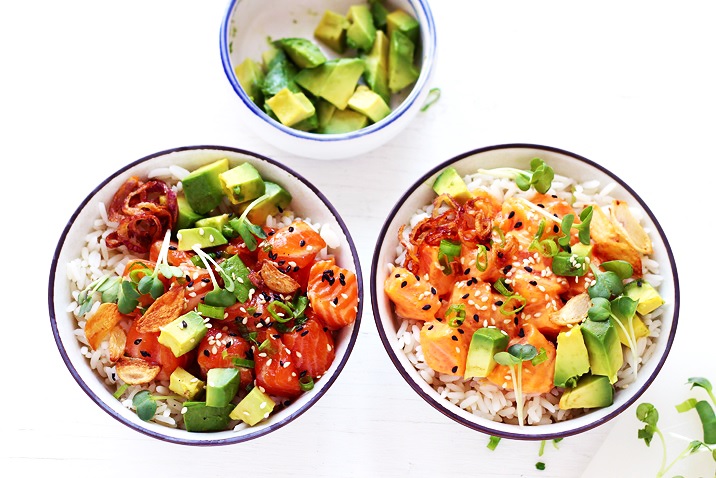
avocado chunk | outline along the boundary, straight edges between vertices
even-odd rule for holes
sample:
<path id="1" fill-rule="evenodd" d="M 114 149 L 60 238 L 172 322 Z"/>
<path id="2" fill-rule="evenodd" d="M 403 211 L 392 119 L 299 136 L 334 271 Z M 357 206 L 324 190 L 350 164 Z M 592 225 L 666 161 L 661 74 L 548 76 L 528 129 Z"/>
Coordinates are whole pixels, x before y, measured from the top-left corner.
<path id="1" fill-rule="evenodd" d="M 383 31 L 379 30 L 376 33 L 376 37 L 372 47 L 368 54 L 363 56 L 365 67 L 364 78 L 369 88 L 382 97 L 386 104 L 390 105 L 390 100 L 391 94 L 388 85 L 389 42 L 388 38 Z"/>
<path id="2" fill-rule="evenodd" d="M 328 122 L 321 130 L 322 133 L 329 134 L 341 134 L 359 130 L 367 126 L 369 121 L 367 116 L 350 109 L 336 109 Z"/>
<path id="3" fill-rule="evenodd" d="M 457 201 L 462 203 L 468 200 L 471 196 L 469 191 L 465 182 L 454 167 L 448 167 L 439 174 L 435 180 L 432 187 L 437 195 L 447 194 L 454 198 Z"/>
<path id="4" fill-rule="evenodd" d="M 622 322 L 628 332 L 630 326 L 629 321 L 632 322 L 631 326 L 633 327 L 635 340 L 648 336 L 650 332 L 648 328 L 638 316 L 635 315 L 628 319 L 627 319 Z M 609 319 L 614 324 L 619 340 L 624 346 L 629 347 L 629 342 L 625 333 L 614 321 L 614 317 Z"/>
<path id="5" fill-rule="evenodd" d="M 247 216 L 250 221 L 255 224 L 263 224 L 268 216 L 280 213 L 287 208 L 290 203 L 292 198 L 289 192 L 279 185 L 269 181 L 265 181 L 265 194 L 266 198 L 260 201 L 248 212 Z M 250 202 L 238 204 L 240 214 L 247 208 Z"/>
<path id="6" fill-rule="evenodd" d="M 195 245 L 197 245 L 201 248 L 209 248 L 225 244 L 228 242 L 222 233 L 217 229 L 213 227 L 196 227 L 192 228 L 179 230 L 177 233 L 178 242 L 177 249 L 183 251 L 192 250 Z"/>
<path id="7" fill-rule="evenodd" d="M 295 82 L 295 78 L 298 72 L 297 68 L 288 58 L 285 52 L 281 49 L 277 49 L 273 57 L 267 65 L 267 71 L 262 86 L 262 92 L 265 98 L 270 98 L 274 96 L 282 90 L 286 88 L 292 92 L 301 92 Z"/>
<path id="8" fill-rule="evenodd" d="M 205 383 L 181 367 L 177 367 L 170 376 L 170 382 L 169 389 L 175 393 L 189 400 L 193 400 L 197 396 L 204 390 Z"/>
<path id="9" fill-rule="evenodd" d="M 386 18 L 387 30 L 388 36 L 391 38 L 395 31 L 399 31 L 407 37 L 413 44 L 417 44 L 419 41 L 419 32 L 420 28 L 419 23 L 414 17 L 402 10 L 398 9 L 389 13 Z"/>
<path id="10" fill-rule="evenodd" d="M 374 92 L 364 85 L 360 85 L 348 101 L 348 107 L 367 116 L 373 122 L 377 122 L 389 115 L 391 111 L 389 106 L 385 102 L 381 96 Z"/>
<path id="11" fill-rule="evenodd" d="M 226 430 L 230 422 L 229 415 L 234 405 L 228 405 L 224 407 L 208 407 L 205 402 L 185 401 L 183 406 L 186 410 L 183 416 L 186 430 L 190 432 L 209 432 Z"/>
<path id="12" fill-rule="evenodd" d="M 595 375 L 588 375 L 581 378 L 575 387 L 566 389 L 560 399 L 559 404 L 559 409 L 591 408 L 606 407 L 612 405 L 613 401 L 613 388 L 609 378 L 605 376 Z"/>
<path id="13" fill-rule="evenodd" d="M 193 227 L 196 221 L 202 219 L 203 216 L 195 213 L 184 195 L 178 195 L 177 197 L 178 215 L 176 225 L 176 229 L 183 229 Z"/>
<path id="14" fill-rule="evenodd" d="M 592 374 L 599 375 L 603 375 L 609 378 L 610 383 L 615 383 L 617 379 L 617 372 L 621 367 L 623 363 L 623 355 L 621 346 L 615 326 L 609 321 L 605 321 L 601 322 L 588 319 L 581 324 L 581 330 L 588 353 L 590 366 Z"/>
<path id="15" fill-rule="evenodd" d="M 240 420 L 252 427 L 270 415 L 274 408 L 275 404 L 269 395 L 261 391 L 258 387 L 254 387 L 236 406 L 229 415 L 232 420 Z"/>
<path id="16" fill-rule="evenodd" d="M 369 0 L 371 11 L 376 29 L 381 30 L 387 28 L 387 15 L 390 13 L 381 0 Z"/>
<path id="17" fill-rule="evenodd" d="M 220 266 L 224 273 L 234 281 L 234 288 L 233 293 L 239 302 L 244 303 L 248 301 L 250 295 L 250 291 L 255 288 L 249 278 L 250 270 L 242 261 L 238 255 L 233 255 L 221 263 Z"/>
<path id="18" fill-rule="evenodd" d="M 314 69 L 303 69 L 296 75 L 295 80 L 297 84 L 309 91 L 312 95 L 325 99 L 340 109 L 345 109 L 349 100 L 356 88 L 359 79 L 363 73 L 365 66 L 363 60 L 357 58 L 330 60 Z"/>
<path id="19" fill-rule="evenodd" d="M 318 123 L 318 128 L 322 130 L 330 121 L 332 117 L 336 110 L 335 106 L 328 102 L 319 98 L 315 104 Z"/>
<path id="20" fill-rule="evenodd" d="M 259 172 L 249 163 L 243 163 L 223 173 L 219 176 L 224 192 L 232 204 L 239 204 L 239 203 L 252 200 L 263 195 L 265 189 L 264 182 Z M 222 230 L 221 226 L 216 229 Z"/>
<path id="21" fill-rule="evenodd" d="M 198 219 L 194 224 L 196 228 L 205 228 L 210 227 L 220 231 L 222 231 L 224 226 L 228 224 L 229 220 L 229 214 L 223 214 L 215 216 Z"/>
<path id="22" fill-rule="evenodd" d="M 308 98 L 302 93 L 293 93 L 288 88 L 284 88 L 274 96 L 265 101 L 282 124 L 291 127 L 304 120 L 309 118 L 315 114 L 315 108 Z M 302 70 L 306 72 L 311 70 Z"/>
<path id="23" fill-rule="evenodd" d="M 236 77 L 243 89 L 252 101 L 257 104 L 263 103 L 264 98 L 261 88 L 265 75 L 261 65 L 250 58 L 246 58 L 243 62 L 235 67 L 234 70 Z"/>
<path id="24" fill-rule="evenodd" d="M 557 339 L 554 380 L 554 385 L 560 387 L 573 387 L 576 385 L 578 378 L 590 371 L 590 365 L 588 353 L 583 337 L 580 326 L 578 325 L 565 332 L 559 332 Z"/>
<path id="25" fill-rule="evenodd" d="M 351 48 L 367 51 L 371 49 L 376 36 L 376 30 L 370 8 L 367 4 L 351 5 L 348 11 L 347 20 L 351 23 L 347 30 L 346 37 L 347 45 Z"/>
<path id="26" fill-rule="evenodd" d="M 314 68 L 324 63 L 327 59 L 318 47 L 312 42 L 304 38 L 283 38 L 274 42 L 274 44 L 282 49 L 294 63 L 298 68 Z"/>
<path id="27" fill-rule="evenodd" d="M 318 121 L 317 110 L 313 115 L 291 126 L 295 129 L 303 131 L 312 131 L 318 128 Z M 315 103 L 314 106 L 315 109 Z"/>
<path id="28" fill-rule="evenodd" d="M 510 338 L 498 328 L 490 327 L 477 329 L 473 334 L 467 356 L 464 376 L 465 378 L 478 377 L 486 377 L 494 368 L 496 364 L 494 357 L 495 354 L 506 349 Z"/>
<path id="29" fill-rule="evenodd" d="M 170 348 L 176 358 L 194 349 L 205 335 L 207 330 L 204 320 L 197 312 L 190 311 L 164 326 L 160 327 L 160 333 L 158 338 L 158 342 L 163 345 Z"/>
<path id="30" fill-rule="evenodd" d="M 630 298 L 638 302 L 637 308 L 637 312 L 642 315 L 649 314 L 665 303 L 664 299 L 659 294 L 653 286 L 645 280 L 641 279 L 637 279 L 625 285 L 623 293 Z"/>
<path id="31" fill-rule="evenodd" d="M 240 379 L 239 370 L 235 368 L 213 368 L 207 371 L 206 401 L 206 405 L 210 407 L 224 407 L 230 403 L 236 395 L 238 391 L 240 383 Z"/>
<path id="32" fill-rule="evenodd" d="M 338 53 L 344 53 L 346 46 L 346 38 L 347 30 L 350 24 L 346 17 L 330 10 L 324 12 L 323 17 L 314 31 L 314 36 L 334 51 Z"/>
<path id="33" fill-rule="evenodd" d="M 388 85 L 391 92 L 396 93 L 402 90 L 416 81 L 419 76 L 419 71 L 414 64 L 414 60 L 415 44 L 404 34 L 400 31 L 394 31 L 389 37 Z"/>
<path id="34" fill-rule="evenodd" d="M 224 196 L 219 177 L 220 174 L 227 171 L 229 167 L 229 163 L 228 159 L 224 158 L 207 165 L 205 165 L 193 171 L 182 180 L 184 194 L 191 208 L 195 213 L 203 215 L 218 207 Z"/>

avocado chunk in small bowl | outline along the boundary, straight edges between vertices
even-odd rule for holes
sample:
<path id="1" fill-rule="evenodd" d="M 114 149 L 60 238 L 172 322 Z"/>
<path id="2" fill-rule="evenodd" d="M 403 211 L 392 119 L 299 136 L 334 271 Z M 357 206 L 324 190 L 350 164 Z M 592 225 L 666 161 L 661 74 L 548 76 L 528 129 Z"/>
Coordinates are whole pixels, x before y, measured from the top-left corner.
<path id="1" fill-rule="evenodd" d="M 424 104 L 429 92 L 436 54 L 436 30 L 427 0 L 354 0 L 294 2 L 287 0 L 231 0 L 221 27 L 220 48 L 224 71 L 239 100 L 237 111 L 248 126 L 259 136 L 279 149 L 301 156 L 318 159 L 338 159 L 357 156 L 380 147 L 404 129 Z"/>

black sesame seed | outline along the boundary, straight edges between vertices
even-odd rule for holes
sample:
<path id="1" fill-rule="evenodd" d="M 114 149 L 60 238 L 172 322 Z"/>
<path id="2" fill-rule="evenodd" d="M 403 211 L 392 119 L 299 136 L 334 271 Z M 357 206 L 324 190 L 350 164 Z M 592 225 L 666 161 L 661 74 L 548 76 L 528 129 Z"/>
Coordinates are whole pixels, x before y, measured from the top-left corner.
<path id="1" fill-rule="evenodd" d="M 135 345 L 139 345 L 142 341 L 142 340 L 143 339 L 139 338 L 135 340 L 134 343 Z"/>
<path id="2" fill-rule="evenodd" d="M 309 330 L 307 329 L 303 331 L 302 331 L 300 335 L 302 337 L 306 336 L 309 332 Z"/>
<path id="3" fill-rule="evenodd" d="M 541 208 L 545 208 L 544 204 L 538 203 L 537 206 Z"/>
<path id="4" fill-rule="evenodd" d="M 401 284 L 401 288 L 403 288 L 407 286 L 407 281 L 403 281 Z"/>
<path id="5" fill-rule="evenodd" d="M 293 268 L 294 272 L 297 271 L 299 271 L 299 266 L 294 266 Z"/>
<path id="6" fill-rule="evenodd" d="M 517 229 L 522 227 L 523 223 L 520 221 L 519 221 L 515 223 L 514 228 Z"/>
<path id="7" fill-rule="evenodd" d="M 503 305 L 503 301 L 496 301 L 495 304 L 497 306 L 501 306 Z"/>
<path id="8" fill-rule="evenodd" d="M 211 279 L 209 278 L 202 278 L 201 280 L 202 282 L 207 283 L 211 282 Z"/>
<path id="9" fill-rule="evenodd" d="M 278 205 L 276 206 L 279 212 L 279 213 L 283 213 L 284 210 L 283 209 L 281 206 Z"/>
<path id="10" fill-rule="evenodd" d="M 151 354 L 149 352 L 142 350 L 141 352 L 140 350 L 140 354 L 144 357 L 151 357 Z"/>
<path id="11" fill-rule="evenodd" d="M 281 336 L 278 334 L 274 334 L 271 336 L 275 339 L 279 339 Z"/>
<path id="12" fill-rule="evenodd" d="M 452 373 L 456 373 L 458 369 L 457 365 L 456 367 L 455 365 L 452 369 Z"/>
<path id="13" fill-rule="evenodd" d="M 210 355 L 210 353 L 208 349 L 204 349 L 203 354 L 207 357 L 211 356 Z"/>
<path id="14" fill-rule="evenodd" d="M 289 226 L 288 231 L 292 233 L 295 230 L 293 226 Z"/>
<path id="15" fill-rule="evenodd" d="M 554 233 L 558 233 L 560 229 L 559 226 L 555 225 L 553 227 L 553 231 Z"/>
<path id="16" fill-rule="evenodd" d="M 469 293 L 467 293 L 463 295 L 462 298 L 463 299 L 467 299 L 469 297 Z"/>
<path id="17" fill-rule="evenodd" d="M 183 319 L 181 324 L 183 329 L 186 329 L 188 326 L 187 322 L 184 320 Z"/>
<path id="18" fill-rule="evenodd" d="M 475 321 L 479 321 L 480 319 L 478 314 L 474 314 L 473 316 L 473 320 Z"/>
<path id="19" fill-rule="evenodd" d="M 444 320 L 441 318 L 437 318 L 435 319 L 439 322 L 441 322 Z"/>
<path id="20" fill-rule="evenodd" d="M 415 277 L 417 281 L 420 281 L 420 278 L 416 273 Z"/>
<path id="21" fill-rule="evenodd" d="M 329 330 L 328 327 L 323 327 L 323 331 L 326 332 Z"/>
<path id="22" fill-rule="evenodd" d="M 339 298 L 335 297 L 332 302 L 333 302 L 334 305 L 337 305 L 338 303 L 338 299 Z"/>
<path id="23" fill-rule="evenodd" d="M 299 243 L 300 248 L 301 247 L 304 247 L 306 243 L 305 240 L 302 239 Z"/>
<path id="24" fill-rule="evenodd" d="M 304 376 L 308 373 L 306 372 L 308 371 L 304 370 L 299 373 L 299 377 L 301 378 L 306 377 Z"/>
<path id="25" fill-rule="evenodd" d="M 508 219 L 512 219 L 515 215 L 515 211 L 511 211 L 508 216 Z"/>
<path id="26" fill-rule="evenodd" d="M 428 310 L 432 307 L 431 306 L 430 304 L 427 304 L 423 306 L 422 309 L 423 310 L 427 311 Z"/>
<path id="27" fill-rule="evenodd" d="M 458 333 L 463 334 L 465 333 L 463 329 L 459 328 L 457 329 Z"/>
<path id="28" fill-rule="evenodd" d="M 558 197 L 558 196 L 553 194 L 552 197 L 552 198 L 557 199 Z"/>
<path id="29" fill-rule="evenodd" d="M 497 255 L 500 259 L 504 257 L 504 255 L 502 251 L 498 251 Z"/>
<path id="30" fill-rule="evenodd" d="M 533 272 L 533 269 L 531 267 L 527 266 L 523 268 L 526 270 L 524 271 L 531 272 L 529 273 Z"/>
<path id="31" fill-rule="evenodd" d="M 536 286 L 537 285 L 537 281 L 533 280 L 528 282 L 530 283 L 529 284 L 533 286 Z"/>
<path id="32" fill-rule="evenodd" d="M 187 285 L 187 287 L 193 287 L 194 285 L 194 281 L 190 281 Z"/>
<path id="33" fill-rule="evenodd" d="M 471 270 L 470 268 L 467 268 L 464 272 L 465 275 L 469 275 Z"/>
<path id="34" fill-rule="evenodd" d="M 275 233 L 274 229 L 273 231 L 272 229 L 270 232 L 269 230 L 268 236 L 273 236 Z"/>
<path id="35" fill-rule="evenodd" d="M 525 333 L 523 328 L 520 328 L 519 332 L 518 334 L 520 338 L 521 336 L 521 338 L 525 336 Z"/>
<path id="36" fill-rule="evenodd" d="M 451 337 L 453 341 L 457 341 L 459 340 L 457 336 L 454 335 Z"/>
<path id="37" fill-rule="evenodd" d="M 514 324 L 517 325 L 518 325 L 518 319 L 516 316 L 514 319 Z"/>
<path id="38" fill-rule="evenodd" d="M 279 260 L 278 263 L 279 266 L 283 266 L 284 265 L 286 261 L 284 260 Z"/>
<path id="39" fill-rule="evenodd" d="M 401 276 L 401 274 L 397 273 L 396 273 L 394 277 L 396 278 L 400 278 Z"/>
<path id="40" fill-rule="evenodd" d="M 437 290 L 433 287 L 431 287 L 431 292 L 434 296 L 435 295 L 437 294 Z"/>
<path id="41" fill-rule="evenodd" d="M 174 251 L 177 250 L 177 247 L 172 245 L 170 245 L 169 247 L 169 251 L 170 250 Z"/>
<path id="42" fill-rule="evenodd" d="M 260 312 L 255 312 L 252 316 L 256 318 L 261 317 L 262 313 Z"/>
<path id="43" fill-rule="evenodd" d="M 508 264 L 508 265 L 504 267 L 502 271 L 505 275 L 509 273 L 512 268 L 512 265 Z"/>
<path id="44" fill-rule="evenodd" d="M 434 327 L 433 325 L 429 325 L 428 328 L 428 330 L 432 330 Z"/>
<path id="45" fill-rule="evenodd" d="M 233 342 L 232 341 L 228 341 L 225 346 L 226 349 L 230 348 L 233 344 Z"/>

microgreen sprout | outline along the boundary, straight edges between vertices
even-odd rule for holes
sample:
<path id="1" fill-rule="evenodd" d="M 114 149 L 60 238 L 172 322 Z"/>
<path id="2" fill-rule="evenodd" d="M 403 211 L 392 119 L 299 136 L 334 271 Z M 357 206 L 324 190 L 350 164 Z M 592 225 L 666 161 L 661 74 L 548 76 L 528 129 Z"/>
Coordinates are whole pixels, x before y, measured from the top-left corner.
<path id="1" fill-rule="evenodd" d="M 103 276 L 92 283 L 78 295 L 77 302 L 80 307 L 77 315 L 82 316 L 90 311 L 95 301 L 95 293 L 101 293 L 101 298 L 102 302 L 116 302 L 119 285 L 121 278 L 117 276 L 113 277 L 107 276 Z"/>
<path id="2" fill-rule="evenodd" d="M 532 361 L 538 357 L 537 349 L 532 344 L 514 344 L 507 349 L 507 351 L 499 352 L 494 355 L 494 360 L 501 365 L 508 366 L 511 371 L 511 377 L 515 393 L 518 418 L 518 422 L 520 426 L 524 426 L 524 398 L 522 390 L 522 370 L 523 362 L 528 361 Z"/>
<path id="3" fill-rule="evenodd" d="M 221 307 L 229 307 L 237 302 L 237 298 L 232 292 L 235 287 L 233 279 L 224 271 L 222 267 L 211 258 L 208 254 L 204 252 L 197 243 L 192 248 L 197 255 L 201 258 L 209 274 L 214 287 L 212 291 L 208 292 L 204 297 L 205 303 L 212 306 Z M 224 288 L 221 288 L 212 270 L 212 264 L 221 276 L 224 282 Z"/>
<path id="4" fill-rule="evenodd" d="M 530 169 L 529 171 L 506 167 L 490 169 L 479 169 L 477 173 L 486 174 L 492 176 L 513 179 L 519 188 L 523 191 L 527 191 L 532 187 L 539 192 L 545 194 L 550 188 L 555 175 L 553 169 L 549 166 L 540 158 L 533 158 L 530 163 Z"/>
<path id="5" fill-rule="evenodd" d="M 268 194 L 264 194 L 250 203 L 243 212 L 240 217 L 232 219 L 229 223 L 234 230 L 240 235 L 249 250 L 252 251 L 256 250 L 258 243 L 257 238 L 264 240 L 267 236 L 263 229 L 259 226 L 252 223 L 247 217 L 250 211 L 258 204 L 270 197 Z"/>
<path id="6" fill-rule="evenodd" d="M 598 297 L 608 299 L 620 295 L 624 289 L 623 280 L 628 279 L 633 273 L 633 268 L 628 262 L 620 260 L 615 260 L 601 263 L 601 265 L 605 272 L 600 271 L 594 264 L 589 265 L 594 275 L 594 283 L 587 289 L 591 299 Z"/>
<path id="7" fill-rule="evenodd" d="M 157 404 L 156 402 L 148 390 L 143 390 L 134 395 L 132 402 L 140 419 L 144 421 L 150 421 L 154 416 L 157 409 Z"/>
<path id="8" fill-rule="evenodd" d="M 692 377 L 688 379 L 687 383 L 691 384 L 692 391 L 694 387 L 699 387 L 705 390 L 709 396 L 713 404 L 716 405 L 716 396 L 714 395 L 712 386 L 710 382 L 706 378 L 700 377 Z"/>
<path id="9" fill-rule="evenodd" d="M 157 258 L 156 265 L 154 269 L 150 275 L 145 275 L 137 282 L 137 289 L 140 294 L 150 294 L 153 299 L 158 299 L 165 291 L 164 284 L 158 276 L 159 272 L 167 279 L 183 277 L 184 273 L 182 269 L 178 267 L 169 265 L 167 260 L 170 242 L 171 231 L 167 230 Z"/>

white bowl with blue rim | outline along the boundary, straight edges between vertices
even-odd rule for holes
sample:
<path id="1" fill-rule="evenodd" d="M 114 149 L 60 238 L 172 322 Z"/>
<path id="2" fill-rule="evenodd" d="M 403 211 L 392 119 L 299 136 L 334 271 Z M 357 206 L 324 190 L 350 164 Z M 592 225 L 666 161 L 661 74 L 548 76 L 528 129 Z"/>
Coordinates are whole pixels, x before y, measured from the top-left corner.
<path id="1" fill-rule="evenodd" d="M 362 3 L 356 0 L 335 0 L 330 2 L 318 0 L 231 0 L 221 26 L 220 39 L 220 50 L 223 67 L 228 80 L 238 97 L 236 110 L 242 121 L 260 138 L 278 148 L 296 155 L 316 159 L 340 159 L 357 156 L 378 148 L 402 132 L 424 105 L 430 90 L 430 82 L 434 69 L 436 53 L 436 30 L 431 10 L 426 0 L 386 0 L 385 5 L 390 9 L 399 8 L 412 15 L 420 24 L 420 47 L 416 49 L 416 62 L 420 68 L 420 74 L 414 85 L 395 95 L 391 102 L 392 112 L 382 120 L 354 132 L 338 134 L 323 134 L 301 131 L 285 126 L 268 115 L 252 101 L 237 79 L 234 68 L 247 58 L 259 61 L 262 53 L 268 48 L 268 39 L 276 40 L 282 38 L 296 37 L 313 40 L 313 33 L 324 11 L 329 9 L 342 14 L 352 5 Z M 327 57 L 336 56 L 327 48 L 320 47 Z"/>

